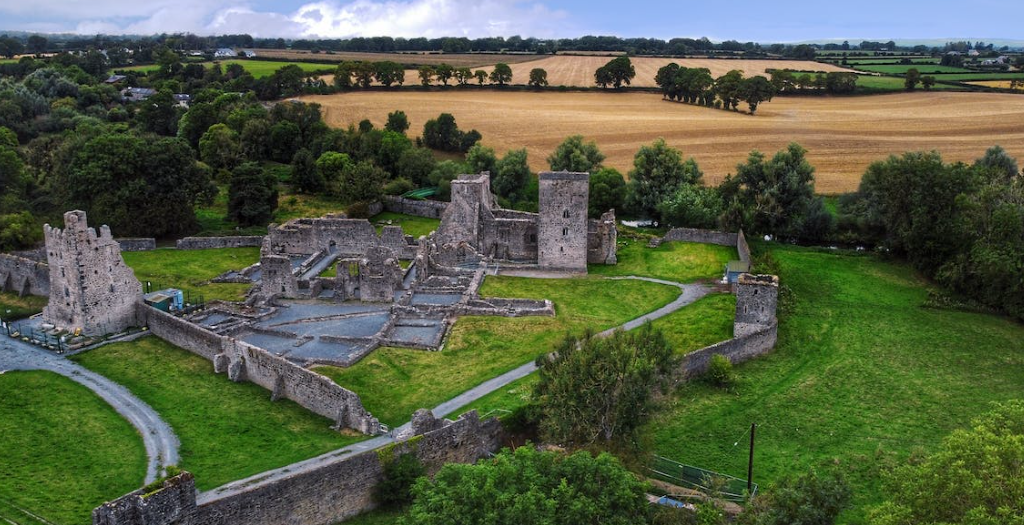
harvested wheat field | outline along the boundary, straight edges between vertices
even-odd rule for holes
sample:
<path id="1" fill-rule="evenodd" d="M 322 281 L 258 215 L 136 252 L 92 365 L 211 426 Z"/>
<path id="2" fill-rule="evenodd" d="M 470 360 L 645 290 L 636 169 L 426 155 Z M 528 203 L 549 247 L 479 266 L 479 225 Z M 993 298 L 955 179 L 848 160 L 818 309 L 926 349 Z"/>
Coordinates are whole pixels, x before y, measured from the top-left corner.
<path id="1" fill-rule="evenodd" d="M 1024 90 L 1024 86 L 1020 85 L 1016 86 L 1017 87 L 1011 85 L 1012 80 L 986 80 L 984 81 L 976 81 L 964 82 L 967 84 L 987 87 L 1009 89 L 1014 88 L 1020 90 Z"/>
<path id="2" fill-rule="evenodd" d="M 852 71 L 837 66 L 811 61 L 786 60 L 723 59 L 671 58 L 632 57 L 631 62 L 636 70 L 636 76 L 630 84 L 635 87 L 656 87 L 654 78 L 659 68 L 674 62 L 684 67 L 695 68 L 709 68 L 712 76 L 717 78 L 731 70 L 737 69 L 743 71 L 745 76 L 766 75 L 766 69 L 789 69 L 801 71 Z M 596 70 L 610 61 L 613 57 L 605 56 L 552 56 L 544 59 L 523 63 L 509 64 L 513 72 L 513 84 L 527 84 L 530 71 L 535 68 L 545 69 L 550 86 L 595 87 L 594 76 Z M 493 67 L 482 68 L 489 73 Z"/>
<path id="3" fill-rule="evenodd" d="M 380 128 L 389 112 L 402 109 L 409 116 L 411 134 L 420 134 L 425 121 L 446 111 L 454 115 L 461 130 L 478 129 L 483 135 L 482 143 L 503 154 L 510 149 L 527 148 L 532 169 L 546 169 L 546 158 L 565 137 L 578 133 L 596 142 L 607 157 L 605 164 L 627 174 L 638 147 L 662 136 L 672 146 L 698 161 L 708 182 L 716 185 L 755 149 L 772 154 L 794 140 L 809 150 L 809 160 L 817 169 L 817 190 L 823 194 L 855 190 L 868 163 L 911 150 L 939 150 L 947 161 L 970 161 L 981 156 L 986 148 L 999 143 L 1017 158 L 1024 158 L 1024 99 L 1017 95 L 1007 94 L 925 92 L 855 97 L 781 97 L 762 105 L 755 116 L 664 101 L 655 93 L 580 93 L 471 91 L 438 92 L 363 92 L 303 98 L 324 105 L 326 122 L 340 128 L 367 118 Z"/>

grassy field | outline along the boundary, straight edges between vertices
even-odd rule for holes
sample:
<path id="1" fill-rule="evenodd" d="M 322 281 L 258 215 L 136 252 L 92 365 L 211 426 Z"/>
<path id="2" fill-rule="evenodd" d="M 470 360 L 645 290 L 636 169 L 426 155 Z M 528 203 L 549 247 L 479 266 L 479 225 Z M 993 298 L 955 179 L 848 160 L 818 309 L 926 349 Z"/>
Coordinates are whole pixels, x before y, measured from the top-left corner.
<path id="1" fill-rule="evenodd" d="M 921 92 L 859 97 L 779 97 L 761 106 L 755 116 L 662 101 L 660 95 L 640 93 L 511 93 L 490 92 L 361 92 L 304 98 L 323 105 L 328 124 L 343 128 L 367 118 L 380 128 L 389 112 L 404 110 L 413 130 L 421 129 L 426 120 L 448 111 L 456 117 L 460 129 L 478 129 L 483 135 L 482 144 L 501 152 L 526 147 L 533 171 L 547 169 L 545 158 L 567 137 L 576 133 L 596 142 L 607 158 L 605 164 L 627 174 L 639 147 L 663 136 L 669 145 L 696 159 L 708 184 L 717 184 L 747 157 L 752 148 L 773 154 L 794 140 L 809 150 L 808 161 L 816 167 L 816 190 L 828 194 L 855 191 L 868 164 L 902 152 L 939 150 L 946 161 L 973 161 L 994 144 L 1001 144 L 1013 157 L 1024 158 L 1024 104 L 1013 94 Z"/>
<path id="2" fill-rule="evenodd" d="M 512 64 L 539 60 L 545 55 L 517 54 L 470 53 L 459 54 L 426 53 L 387 53 L 351 52 L 313 53 L 303 50 L 257 49 L 258 56 L 294 61 L 310 60 L 325 61 L 369 61 L 373 62 L 390 61 L 402 64 L 415 65 L 437 65 L 443 63 L 458 67 L 467 67 L 476 68 L 501 63 Z M 417 80 L 415 76 L 409 77 L 407 73 L 407 80 Z"/>
<path id="3" fill-rule="evenodd" d="M 889 74 L 904 74 L 910 69 L 914 68 L 918 69 L 921 74 L 948 73 L 959 73 L 970 72 L 970 70 L 963 68 L 951 66 L 944 66 L 936 64 L 885 64 L 881 65 L 863 64 L 856 65 L 856 69 L 861 70 Z"/>
<path id="4" fill-rule="evenodd" d="M 383 212 L 370 219 L 374 224 L 379 234 L 385 225 L 394 225 L 401 226 L 405 235 L 410 235 L 416 238 L 427 235 L 438 227 L 441 220 L 387 212 Z"/>
<path id="5" fill-rule="evenodd" d="M 169 248 L 140 252 L 126 252 L 122 254 L 126 262 L 134 271 L 136 276 L 144 285 L 147 281 L 151 282 L 154 290 L 172 287 L 188 291 L 195 302 L 200 294 L 208 301 L 215 300 L 242 301 L 250 285 L 235 283 L 208 283 L 209 280 L 229 270 L 239 270 L 259 261 L 259 247 L 198 250 L 178 250 Z"/>
<path id="6" fill-rule="evenodd" d="M 449 335 L 445 348 L 439 352 L 391 348 L 378 349 L 350 368 L 320 367 L 316 369 L 359 394 L 366 408 L 383 422 L 392 425 L 406 422 L 417 408 L 430 408 L 482 382 L 530 361 L 549 350 L 568 332 L 581 333 L 587 327 L 601 330 L 616 326 L 666 304 L 679 295 L 675 287 L 639 281 L 612 281 L 596 278 L 552 279 L 533 279 L 498 276 L 486 278 L 481 290 L 482 295 L 494 297 L 521 297 L 553 300 L 556 306 L 556 317 L 499 318 L 495 317 L 460 317 Z"/>
<path id="7" fill-rule="evenodd" d="M 907 266 L 882 262 L 873 257 L 776 246 L 772 251 L 781 266 L 781 281 L 792 289 L 791 309 L 781 320 L 778 345 L 773 353 L 738 367 L 739 384 L 726 391 L 697 382 L 684 385 L 674 397 L 674 405 L 653 426 L 656 453 L 720 472 L 745 477 L 747 458 L 744 433 L 752 422 L 758 423 L 754 481 L 766 483 L 786 473 L 800 473 L 810 466 L 834 466 L 843 472 L 853 487 L 855 508 L 845 514 L 842 523 L 864 524 L 866 509 L 882 499 L 880 476 L 885 469 L 914 455 L 934 450 L 942 438 L 953 429 L 966 425 L 972 416 L 987 409 L 990 402 L 1024 396 L 1024 326 L 997 316 L 922 308 L 929 287 Z"/>
<path id="8" fill-rule="evenodd" d="M 235 480 L 312 457 L 364 439 L 361 434 L 335 432 L 329 428 L 332 423 L 329 419 L 316 415 L 288 400 L 270 401 L 270 392 L 252 383 L 233 383 L 223 374 L 214 374 L 212 363 L 155 337 L 146 337 L 132 342 L 111 344 L 74 357 L 76 361 L 124 386 L 155 409 L 171 426 L 181 441 L 181 468 L 194 472 L 199 490 L 207 490 Z"/>
<path id="9" fill-rule="evenodd" d="M 35 314 L 41 312 L 48 302 L 48 297 L 29 295 L 20 298 L 17 293 L 9 292 L 2 292 L 0 295 L 0 319 L 7 320 L 21 319 Z"/>
<path id="10" fill-rule="evenodd" d="M 736 300 L 733 294 L 718 293 L 708 295 L 689 305 L 669 315 L 652 322 L 653 327 L 662 331 L 676 354 L 681 356 L 710 345 L 732 338 Z"/>
<path id="11" fill-rule="evenodd" d="M 140 487 L 145 476 L 146 460 L 144 445 L 136 430 L 100 398 L 84 387 L 64 377 L 45 371 L 19 371 L 0 374 L 0 498 L 0 522 L 37 525 L 37 521 L 29 518 L 16 508 L 24 509 L 57 524 L 88 523 L 94 507 Z"/>
<path id="12" fill-rule="evenodd" d="M 651 277 L 683 283 L 721 278 L 726 263 L 738 257 L 736 249 L 731 247 L 694 243 L 669 242 L 653 249 L 646 247 L 646 242 L 632 238 L 626 246 L 619 246 L 617 251 L 618 265 L 591 265 L 587 268 L 592 275 L 619 276 L 631 275 Z"/>
<path id="13" fill-rule="evenodd" d="M 657 87 L 654 79 L 658 69 L 670 63 L 675 63 L 687 68 L 708 68 L 715 78 L 735 69 L 743 71 L 745 76 L 766 75 L 766 69 L 789 69 L 801 71 L 849 71 L 848 69 L 828 64 L 810 61 L 790 60 L 664 58 L 644 57 L 630 57 L 637 74 L 629 86 L 636 87 Z M 512 84 L 526 85 L 529 79 L 529 72 L 535 68 L 546 69 L 548 82 L 552 86 L 595 87 L 594 75 L 596 70 L 612 59 L 607 56 L 563 56 L 559 55 L 525 63 L 510 64 L 513 73 Z M 494 67 L 487 67 L 483 70 L 490 72 Z"/>
<path id="14" fill-rule="evenodd" d="M 903 77 L 880 76 L 860 75 L 857 80 L 857 87 L 867 92 L 888 92 L 897 93 L 905 91 L 905 81 Z M 932 86 L 931 91 L 939 91 L 963 89 L 956 86 L 945 84 L 937 83 Z M 927 92 L 920 84 L 917 90 Z M 942 78 L 937 76 L 937 80 Z"/>
<path id="15" fill-rule="evenodd" d="M 204 67 L 210 68 L 215 63 L 220 63 L 223 70 L 230 64 L 239 64 L 255 78 L 262 78 L 271 75 L 279 69 L 288 65 L 297 65 L 305 72 L 333 72 L 336 66 L 329 64 L 324 64 L 290 61 L 279 61 L 257 60 L 230 59 L 226 60 L 218 60 L 211 62 L 203 62 Z M 160 70 L 160 65 L 151 64 L 114 69 L 118 71 L 135 71 L 150 72 Z"/>
<path id="16" fill-rule="evenodd" d="M 1016 72 L 996 72 L 990 73 L 976 72 L 970 73 L 957 73 L 945 74 L 936 76 L 937 80 L 950 81 L 956 81 L 960 82 L 965 81 L 1000 80 L 1010 80 L 1015 79 L 1020 80 L 1024 80 L 1024 73 Z"/>

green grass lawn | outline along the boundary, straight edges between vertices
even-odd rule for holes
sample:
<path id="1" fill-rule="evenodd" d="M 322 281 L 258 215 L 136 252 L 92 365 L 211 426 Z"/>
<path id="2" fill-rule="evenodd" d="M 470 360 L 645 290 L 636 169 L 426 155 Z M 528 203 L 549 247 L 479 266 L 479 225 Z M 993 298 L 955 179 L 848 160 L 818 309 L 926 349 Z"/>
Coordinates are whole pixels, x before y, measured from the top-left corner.
<path id="1" fill-rule="evenodd" d="M 151 282 L 154 290 L 173 287 L 188 291 L 194 302 L 200 294 L 208 301 L 217 299 L 231 301 L 242 301 L 250 285 L 242 283 L 208 283 L 209 280 L 229 270 L 239 270 L 259 261 L 259 248 L 246 247 L 244 248 L 224 248 L 200 250 L 178 250 L 169 248 L 140 252 L 126 252 L 122 254 L 126 262 L 134 271 L 136 276 L 144 286 L 147 281 Z"/>
<path id="2" fill-rule="evenodd" d="M 880 65 L 870 64 L 859 64 L 855 66 L 856 69 L 861 70 L 889 74 L 904 74 L 910 69 L 916 68 L 923 75 L 939 73 L 961 73 L 970 72 L 970 70 L 964 68 L 951 66 L 944 66 L 936 64 L 918 63 L 913 64 L 884 64 Z"/>
<path id="3" fill-rule="evenodd" d="M 936 75 L 936 79 L 942 81 L 958 81 L 956 82 L 967 81 L 996 80 L 1010 80 L 1015 79 L 1020 80 L 1024 80 L 1024 73 L 1002 72 L 994 72 L 990 73 L 980 72 L 974 72 L 970 73 L 956 73 Z"/>
<path id="4" fill-rule="evenodd" d="M 369 512 L 355 516 L 337 524 L 338 525 L 394 525 L 400 522 L 398 520 L 406 514 L 400 510 L 374 510 Z"/>
<path id="5" fill-rule="evenodd" d="M 724 341 L 732 338 L 735 313 L 735 296 L 731 294 L 710 294 L 679 310 L 652 322 L 654 328 L 661 330 L 677 355 L 683 355 L 718 342 Z"/>
<path id="6" fill-rule="evenodd" d="M 724 273 L 724 267 L 729 260 L 737 259 L 738 255 L 734 247 L 682 242 L 667 242 L 656 248 L 648 248 L 645 241 L 630 238 L 625 246 L 618 245 L 618 265 L 591 265 L 587 268 L 591 274 L 607 276 L 621 276 L 628 275 L 645 276 L 686 283 L 704 279 L 719 279 Z"/>
<path id="7" fill-rule="evenodd" d="M 907 266 L 882 262 L 873 257 L 777 246 L 771 249 L 781 268 L 781 282 L 792 290 L 791 306 L 781 320 L 778 345 L 774 352 L 737 367 L 739 383 L 727 391 L 696 382 L 683 385 L 673 398 L 674 405 L 652 426 L 656 453 L 690 464 L 745 478 L 748 457 L 743 434 L 752 422 L 758 423 L 754 481 L 765 484 L 784 474 L 804 472 L 809 466 L 837 466 L 853 487 L 855 509 L 845 512 L 841 523 L 865 524 L 867 509 L 882 499 L 881 475 L 886 468 L 919 453 L 932 451 L 949 431 L 968 424 L 971 417 L 988 409 L 990 402 L 1024 397 L 1024 326 L 997 316 L 922 308 L 929 287 Z"/>
<path id="8" fill-rule="evenodd" d="M 287 188 L 281 187 L 282 196 L 279 200 L 279 207 L 275 210 L 273 222 L 280 224 L 295 218 L 314 218 L 321 217 L 329 213 L 344 213 L 346 205 L 336 198 L 324 195 L 284 194 Z"/>
<path id="9" fill-rule="evenodd" d="M 0 319 L 6 320 L 22 319 L 41 312 L 48 302 L 48 297 L 29 295 L 20 298 L 17 293 L 9 292 L 2 292 L 0 295 Z"/>
<path id="10" fill-rule="evenodd" d="M 330 429 L 331 420 L 314 414 L 288 400 L 270 401 L 270 392 L 252 383 L 233 383 L 223 374 L 215 374 L 210 362 L 155 337 L 146 337 L 132 342 L 111 344 L 73 357 L 76 361 L 124 386 L 155 409 L 171 426 L 181 441 L 180 467 L 195 473 L 197 488 L 207 490 L 228 482 L 310 458 L 364 439 L 364 435 L 347 432 L 343 434 Z"/>
<path id="11" fill-rule="evenodd" d="M 94 507 L 142 486 L 146 469 L 145 449 L 141 438 L 133 427 L 100 398 L 84 387 L 64 377 L 46 371 L 18 371 L 0 374 L 0 510 L 0 522 L 37 524 L 13 507 L 25 509 L 52 522 L 62 524 L 88 523 Z"/>
<path id="12" fill-rule="evenodd" d="M 586 327 L 601 330 L 616 326 L 666 304 L 678 296 L 678 288 L 641 281 L 613 281 L 591 278 L 559 279 L 533 279 L 498 276 L 486 278 L 481 290 L 482 296 L 551 299 L 556 305 L 556 317 L 499 318 L 470 316 L 460 318 L 449 335 L 444 350 L 440 352 L 392 348 L 380 348 L 350 368 L 318 367 L 318 371 L 333 378 L 337 383 L 358 393 L 367 409 L 383 422 L 392 425 L 406 422 L 417 408 L 430 408 L 482 382 L 530 361 L 549 350 L 568 332 L 581 333 Z"/>
<path id="13" fill-rule="evenodd" d="M 440 219 L 434 219 L 389 212 L 383 212 L 370 219 L 376 227 L 379 234 L 385 225 L 397 225 L 402 227 L 405 234 L 418 238 L 421 236 L 425 236 L 437 229 L 440 223 Z"/>
<path id="14" fill-rule="evenodd" d="M 302 62 L 228 59 L 215 61 L 220 63 L 223 71 L 231 64 L 239 64 L 255 78 L 262 78 L 271 75 L 281 68 L 287 65 L 297 65 L 305 72 L 318 72 L 333 73 L 337 68 L 328 64 L 322 64 Z M 149 73 L 160 69 L 159 65 L 151 64 L 145 65 L 115 68 L 116 71 L 140 71 Z M 214 62 L 203 62 L 204 67 L 210 68 Z"/>

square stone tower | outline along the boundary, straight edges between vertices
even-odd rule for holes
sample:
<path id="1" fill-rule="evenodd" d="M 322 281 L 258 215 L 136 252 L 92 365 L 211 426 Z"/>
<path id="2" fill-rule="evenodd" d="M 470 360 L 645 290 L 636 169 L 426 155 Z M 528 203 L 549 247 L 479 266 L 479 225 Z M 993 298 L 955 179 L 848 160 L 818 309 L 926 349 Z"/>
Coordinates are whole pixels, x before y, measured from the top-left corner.
<path id="1" fill-rule="evenodd" d="M 99 236 L 94 229 L 87 226 L 86 212 L 75 210 L 64 214 L 65 229 L 61 230 L 44 224 L 45 242 L 51 282 L 48 306 L 42 311 L 44 320 L 64 329 L 98 335 L 117 332 L 136 324 L 135 308 L 142 295 L 141 284 L 121 256 L 119 244 L 112 238 L 110 230 L 106 225 L 101 226 Z"/>
<path id="2" fill-rule="evenodd" d="M 568 172 L 541 172 L 539 176 L 538 261 L 539 268 L 578 271 L 587 272 L 588 239 L 588 218 L 589 174 Z"/>
<path id="3" fill-rule="evenodd" d="M 734 327 L 735 336 L 741 336 L 771 325 L 776 322 L 778 294 L 778 277 L 773 275 L 757 275 L 745 273 L 739 275 L 735 284 L 736 304 Z"/>

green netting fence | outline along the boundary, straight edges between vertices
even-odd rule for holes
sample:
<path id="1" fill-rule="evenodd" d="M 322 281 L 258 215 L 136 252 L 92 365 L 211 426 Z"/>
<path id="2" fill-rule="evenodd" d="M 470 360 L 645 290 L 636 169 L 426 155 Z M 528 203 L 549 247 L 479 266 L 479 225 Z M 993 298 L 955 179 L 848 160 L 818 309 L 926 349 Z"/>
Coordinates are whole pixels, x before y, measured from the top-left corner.
<path id="1" fill-rule="evenodd" d="M 757 493 L 757 484 L 752 484 L 748 496 L 747 489 L 747 480 L 688 465 L 660 456 L 654 456 L 647 468 L 649 477 L 675 485 L 709 494 L 717 489 L 718 493 L 716 497 L 729 501 L 740 503 Z"/>

